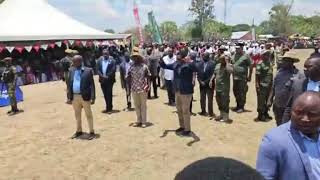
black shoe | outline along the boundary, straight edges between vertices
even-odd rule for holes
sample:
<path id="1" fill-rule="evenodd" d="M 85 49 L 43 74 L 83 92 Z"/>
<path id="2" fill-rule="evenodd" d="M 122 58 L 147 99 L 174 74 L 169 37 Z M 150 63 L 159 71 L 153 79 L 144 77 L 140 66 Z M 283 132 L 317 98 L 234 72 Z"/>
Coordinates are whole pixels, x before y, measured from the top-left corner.
<path id="1" fill-rule="evenodd" d="M 271 120 L 273 119 L 267 112 L 265 115 L 266 119 Z"/>
<path id="2" fill-rule="evenodd" d="M 244 109 L 242 108 L 240 108 L 236 111 L 234 112 L 238 113 L 239 113 L 239 114 L 244 112 Z"/>
<path id="3" fill-rule="evenodd" d="M 184 131 L 180 134 L 185 137 L 190 137 L 191 135 L 191 131 Z"/>
<path id="4" fill-rule="evenodd" d="M 258 117 L 254 119 L 254 121 L 259 122 L 266 122 L 266 117 L 262 115 L 259 115 Z"/>
<path id="5" fill-rule="evenodd" d="M 237 107 L 233 107 L 230 109 L 234 112 L 236 112 L 240 109 Z"/>
<path id="6" fill-rule="evenodd" d="M 175 130 L 176 133 L 180 133 L 184 131 L 184 128 L 179 128 Z"/>
<path id="7" fill-rule="evenodd" d="M 215 121 L 221 121 L 223 118 L 221 115 L 217 117 L 216 116 Z"/>
<path id="8" fill-rule="evenodd" d="M 204 116 L 208 116 L 208 113 L 203 111 L 197 114 L 200 114 L 198 115 Z"/>
<path id="9" fill-rule="evenodd" d="M 81 132 L 76 132 L 71 138 L 71 139 L 75 139 L 79 137 L 84 133 Z"/>
<path id="10" fill-rule="evenodd" d="M 154 99 L 158 99 L 160 97 L 156 95 L 155 94 Z"/>
<path id="11" fill-rule="evenodd" d="M 209 113 L 209 117 L 213 118 L 217 116 L 213 113 Z"/>
<path id="12" fill-rule="evenodd" d="M 91 132 L 88 137 L 87 139 L 90 140 L 92 140 L 96 138 L 96 134 L 93 132 Z"/>

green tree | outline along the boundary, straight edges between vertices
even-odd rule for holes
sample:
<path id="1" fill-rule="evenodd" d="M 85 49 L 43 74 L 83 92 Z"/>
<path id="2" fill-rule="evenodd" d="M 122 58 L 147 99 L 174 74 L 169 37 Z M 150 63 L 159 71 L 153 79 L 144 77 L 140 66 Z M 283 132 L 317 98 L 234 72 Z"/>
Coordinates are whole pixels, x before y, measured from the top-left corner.
<path id="1" fill-rule="evenodd" d="M 5 0 L 0 0 L 0 5 L 3 1 Z"/>
<path id="2" fill-rule="evenodd" d="M 204 36 L 204 40 L 209 40 L 223 38 L 229 38 L 231 35 L 232 31 L 232 27 L 224 24 L 225 23 L 218 22 L 214 20 L 207 20 L 204 26 L 203 32 Z"/>
<path id="3" fill-rule="evenodd" d="M 250 31 L 251 30 L 251 26 L 247 24 L 238 24 L 234 26 L 232 26 L 232 32 L 245 31 Z"/>
<path id="4" fill-rule="evenodd" d="M 194 17 L 196 18 L 195 21 L 194 21 L 197 26 L 197 28 L 193 30 L 198 33 L 193 34 L 195 35 L 200 34 L 200 38 L 204 39 L 203 38 L 203 34 L 204 24 L 207 20 L 212 19 L 216 18 L 215 17 L 213 13 L 214 9 L 214 0 L 192 0 L 191 3 L 189 10 Z"/>
<path id="5" fill-rule="evenodd" d="M 114 33 L 116 32 L 112 29 L 105 29 L 104 32 L 111 33 L 115 34 Z"/>
<path id="6" fill-rule="evenodd" d="M 160 29 L 162 36 L 163 40 L 169 42 L 167 41 L 177 40 L 178 38 L 178 27 L 176 23 L 172 21 L 165 21 L 160 24 Z"/>
<path id="7" fill-rule="evenodd" d="M 273 32 L 273 30 L 271 26 L 270 21 L 264 21 L 257 27 L 256 28 L 256 33 L 259 34 L 272 34 Z"/>
<path id="8" fill-rule="evenodd" d="M 273 29 L 273 34 L 276 35 L 287 36 L 291 34 L 292 32 L 290 28 L 290 14 L 294 0 L 292 0 L 290 4 L 287 4 L 283 2 L 280 2 L 274 5 L 271 9 L 269 13 L 270 17 L 270 24 Z"/>

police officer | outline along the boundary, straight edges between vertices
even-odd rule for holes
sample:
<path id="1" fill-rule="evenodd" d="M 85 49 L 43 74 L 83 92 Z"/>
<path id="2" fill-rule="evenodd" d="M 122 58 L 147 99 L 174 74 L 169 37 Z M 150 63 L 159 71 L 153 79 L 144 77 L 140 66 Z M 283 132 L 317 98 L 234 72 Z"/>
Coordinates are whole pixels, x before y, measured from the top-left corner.
<path id="1" fill-rule="evenodd" d="M 69 69 L 72 65 L 72 59 L 75 54 L 78 54 L 78 51 L 70 49 L 66 49 L 65 51 L 66 55 L 63 59 L 61 59 L 60 63 L 61 63 L 63 74 L 63 81 L 65 81 L 67 87 L 67 91 L 69 89 L 68 85 L 70 84 L 66 81 L 70 78 L 68 77 L 69 75 Z M 66 104 L 70 104 L 72 103 L 68 100 L 67 100 Z M 67 93 L 68 95 L 68 92 Z"/>
<path id="2" fill-rule="evenodd" d="M 12 58 L 10 57 L 8 57 L 3 60 L 5 62 L 6 66 L 6 67 L 2 75 L 2 79 L 5 84 L 6 84 L 7 88 L 8 95 L 10 100 L 11 110 L 6 114 L 10 115 L 13 115 L 19 112 L 19 110 L 17 107 L 17 102 L 15 93 L 16 89 L 16 82 L 17 76 L 16 69 L 12 64 Z"/>
<path id="3" fill-rule="evenodd" d="M 230 57 L 222 54 L 216 57 L 217 64 L 215 68 L 214 74 L 210 82 L 210 87 L 214 87 L 212 82 L 215 78 L 215 80 L 216 100 L 219 108 L 220 113 L 221 114 L 214 119 L 217 121 L 224 122 L 228 122 L 229 120 L 229 113 L 230 93 L 230 76 L 233 70 L 232 66 L 230 63 Z M 219 48 L 220 51 L 222 51 L 222 48 Z"/>
<path id="4" fill-rule="evenodd" d="M 293 78 L 296 77 L 300 78 L 305 76 L 304 75 L 302 71 L 301 73 L 294 65 L 294 63 L 296 63 L 300 61 L 298 57 L 297 59 L 297 54 L 291 51 L 290 51 L 285 54 L 285 55 L 280 57 L 281 59 L 279 62 L 279 69 L 274 79 L 274 80 L 272 88 L 272 96 L 269 97 L 268 103 L 268 107 L 271 107 L 272 103 L 273 105 L 273 111 L 277 126 L 280 126 L 282 123 L 282 119 L 284 112 L 286 106 L 290 96 L 290 89 L 292 82 Z"/>
<path id="5" fill-rule="evenodd" d="M 267 105 L 267 102 L 271 91 L 273 79 L 273 69 L 271 60 L 272 54 L 271 55 L 272 51 L 267 50 L 262 53 L 262 60 L 261 62 L 257 64 L 256 71 L 256 84 L 257 100 L 258 104 L 257 107 L 258 117 L 254 120 L 257 121 L 265 121 L 268 119 L 272 119 L 269 115 L 268 113 L 269 109 Z"/>
<path id="6" fill-rule="evenodd" d="M 233 57 L 232 62 L 234 70 L 233 75 L 233 91 L 236 101 L 237 106 L 233 108 L 232 107 L 232 111 L 239 113 L 240 113 L 244 112 L 244 108 L 246 103 L 246 97 L 248 90 L 248 84 L 251 80 L 252 74 L 252 68 L 253 70 L 252 62 L 250 56 L 243 52 L 244 43 L 238 43 L 236 47 L 236 52 L 234 56 Z"/>

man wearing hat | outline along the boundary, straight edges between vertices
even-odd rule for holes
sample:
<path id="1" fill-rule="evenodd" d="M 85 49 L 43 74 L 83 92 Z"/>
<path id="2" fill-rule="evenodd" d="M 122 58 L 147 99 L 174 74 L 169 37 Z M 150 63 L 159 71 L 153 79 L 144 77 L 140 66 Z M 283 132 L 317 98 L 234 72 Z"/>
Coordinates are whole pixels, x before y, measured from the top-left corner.
<path id="1" fill-rule="evenodd" d="M 67 87 L 67 91 L 69 89 L 68 85 L 70 84 L 66 81 L 70 78 L 68 77 L 69 73 L 69 69 L 72 65 L 72 58 L 76 53 L 77 55 L 77 51 L 71 49 L 67 49 L 65 50 L 66 56 L 60 60 L 60 63 L 62 67 L 63 75 L 63 79 L 61 80 L 65 81 Z M 71 102 L 67 100 L 67 102 L 65 103 L 71 104 Z M 68 92 L 67 93 L 68 95 Z"/>
<path id="2" fill-rule="evenodd" d="M 268 119 L 272 119 L 269 115 L 268 113 L 269 109 L 267 105 L 267 102 L 271 91 L 273 78 L 273 70 L 272 63 L 270 59 L 271 55 L 272 57 L 271 51 L 266 50 L 262 54 L 262 61 L 256 65 L 256 81 L 257 101 L 258 101 L 257 106 L 258 117 L 254 120 L 257 121 L 265 121 Z"/>
<path id="3" fill-rule="evenodd" d="M 290 51 L 280 57 L 281 59 L 279 63 L 279 69 L 274 79 L 271 96 L 269 98 L 268 103 L 268 107 L 272 107 L 271 106 L 273 102 L 273 110 L 277 126 L 280 126 L 282 123 L 282 119 L 284 112 L 286 106 L 289 99 L 290 92 L 289 90 L 289 86 L 291 85 L 293 77 L 304 77 L 304 76 L 303 72 L 300 72 L 294 65 L 294 63 L 298 63 L 300 61 L 295 52 Z"/>
<path id="4" fill-rule="evenodd" d="M 243 50 L 244 44 L 242 43 L 238 43 L 236 47 L 236 52 L 232 59 L 233 69 L 234 67 L 233 76 L 233 91 L 236 101 L 237 106 L 231 109 L 237 113 L 241 113 L 245 111 L 244 110 L 246 102 L 246 97 L 248 90 L 248 82 L 250 82 L 251 81 L 252 73 L 253 68 L 251 59 Z"/>
<path id="5" fill-rule="evenodd" d="M 128 83 L 131 88 L 132 96 L 134 101 L 135 109 L 137 117 L 137 121 L 134 125 L 134 127 L 139 127 L 146 128 L 147 126 L 147 94 L 150 89 L 150 79 L 151 75 L 147 65 L 145 64 L 144 59 L 140 54 L 139 52 L 139 48 L 134 46 L 131 58 L 133 62 L 128 71 L 127 77 Z"/>
<path id="6" fill-rule="evenodd" d="M 10 100 L 11 110 L 9 111 L 8 112 L 9 115 L 13 115 L 19 112 L 19 110 L 17 107 L 17 102 L 15 93 L 16 89 L 16 84 L 17 76 L 16 69 L 12 64 L 12 58 L 10 57 L 8 57 L 2 60 L 5 62 L 6 66 L 2 75 L 2 81 L 6 84 L 7 88 L 8 95 Z"/>

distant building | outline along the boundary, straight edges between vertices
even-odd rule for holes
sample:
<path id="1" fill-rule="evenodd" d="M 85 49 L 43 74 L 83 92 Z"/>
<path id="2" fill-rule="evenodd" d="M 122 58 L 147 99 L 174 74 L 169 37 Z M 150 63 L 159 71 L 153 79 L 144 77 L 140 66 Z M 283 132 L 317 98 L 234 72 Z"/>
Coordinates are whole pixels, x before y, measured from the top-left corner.
<path id="1" fill-rule="evenodd" d="M 241 40 L 245 41 L 252 40 L 254 39 L 251 31 L 241 31 L 239 32 L 233 32 L 231 36 L 231 40 Z"/>

